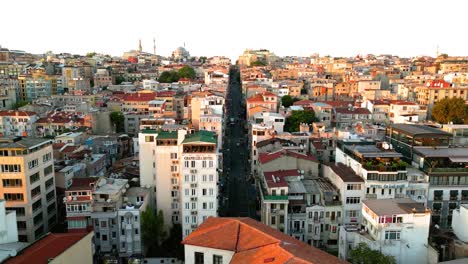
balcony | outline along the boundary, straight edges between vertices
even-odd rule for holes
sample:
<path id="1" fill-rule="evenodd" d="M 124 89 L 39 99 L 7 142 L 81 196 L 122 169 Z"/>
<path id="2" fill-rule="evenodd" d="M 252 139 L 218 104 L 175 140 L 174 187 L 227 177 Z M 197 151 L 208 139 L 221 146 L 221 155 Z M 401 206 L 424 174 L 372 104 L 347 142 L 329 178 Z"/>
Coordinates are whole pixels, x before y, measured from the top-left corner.
<path id="1" fill-rule="evenodd" d="M 440 173 L 453 172 L 468 173 L 468 168 L 462 167 L 452 167 L 434 168 L 424 167 L 423 170 L 424 172 L 429 173 Z"/>
<path id="2" fill-rule="evenodd" d="M 288 196 L 286 195 L 266 195 L 265 197 L 264 195 L 264 200 L 277 201 L 288 201 Z"/>
<path id="3" fill-rule="evenodd" d="M 363 168 L 369 171 L 389 172 L 406 171 L 406 163 L 403 164 L 402 162 L 395 162 L 390 165 L 387 165 L 383 163 L 375 164 L 369 162 L 364 164 L 363 163 Z"/>

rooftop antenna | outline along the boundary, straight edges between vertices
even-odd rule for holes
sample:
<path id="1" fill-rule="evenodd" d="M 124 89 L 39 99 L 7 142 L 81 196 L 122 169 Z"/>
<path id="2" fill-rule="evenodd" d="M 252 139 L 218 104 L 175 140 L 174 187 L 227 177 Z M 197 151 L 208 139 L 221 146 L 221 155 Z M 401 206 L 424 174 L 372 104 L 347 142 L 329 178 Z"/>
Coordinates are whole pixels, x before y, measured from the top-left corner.
<path id="1" fill-rule="evenodd" d="M 436 50 L 436 59 L 439 55 L 439 45 L 437 45 Z"/>
<path id="2" fill-rule="evenodd" d="M 154 43 L 153 47 L 154 55 L 156 55 L 156 47 L 155 38 L 153 38 L 153 45 Z"/>
<path id="3" fill-rule="evenodd" d="M 139 46 L 138 50 L 141 54 L 142 50 L 141 37 L 139 40 Z"/>

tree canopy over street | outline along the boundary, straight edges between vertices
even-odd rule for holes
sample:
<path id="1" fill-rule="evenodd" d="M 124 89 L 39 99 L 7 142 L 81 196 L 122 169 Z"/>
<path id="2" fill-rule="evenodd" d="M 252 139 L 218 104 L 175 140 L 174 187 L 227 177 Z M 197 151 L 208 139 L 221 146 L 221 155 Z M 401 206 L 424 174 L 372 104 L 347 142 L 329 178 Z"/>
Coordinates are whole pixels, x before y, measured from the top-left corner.
<path id="1" fill-rule="evenodd" d="M 195 71 L 192 67 L 188 66 L 183 67 L 177 71 L 166 71 L 162 72 L 158 80 L 161 83 L 167 83 L 178 82 L 180 78 L 184 78 L 195 79 L 196 75 Z"/>
<path id="2" fill-rule="evenodd" d="M 124 116 L 122 112 L 115 111 L 115 112 L 110 113 L 110 119 L 112 124 L 115 125 L 117 134 L 119 132 L 123 132 L 124 130 Z"/>

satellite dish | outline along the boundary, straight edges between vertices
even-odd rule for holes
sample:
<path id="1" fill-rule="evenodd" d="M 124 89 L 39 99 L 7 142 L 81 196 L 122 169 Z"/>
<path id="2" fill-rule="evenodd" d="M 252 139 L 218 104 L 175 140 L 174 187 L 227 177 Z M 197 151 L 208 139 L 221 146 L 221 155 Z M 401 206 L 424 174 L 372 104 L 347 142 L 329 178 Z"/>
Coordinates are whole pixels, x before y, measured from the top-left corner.
<path id="1" fill-rule="evenodd" d="M 387 150 L 390 149 L 390 145 L 386 142 L 385 141 L 382 145 L 383 149 Z"/>

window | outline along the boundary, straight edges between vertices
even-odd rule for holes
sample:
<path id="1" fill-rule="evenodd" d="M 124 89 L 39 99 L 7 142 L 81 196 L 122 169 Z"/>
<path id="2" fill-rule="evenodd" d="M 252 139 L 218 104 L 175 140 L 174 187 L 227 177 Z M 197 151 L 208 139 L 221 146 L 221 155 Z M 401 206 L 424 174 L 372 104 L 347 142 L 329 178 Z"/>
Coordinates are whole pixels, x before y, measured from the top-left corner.
<path id="1" fill-rule="evenodd" d="M 191 161 L 191 166 L 193 169 L 196 165 L 196 162 L 195 161 Z"/>
<path id="2" fill-rule="evenodd" d="M 346 200 L 346 204 L 356 204 L 360 203 L 360 197 L 347 197 Z"/>
<path id="3" fill-rule="evenodd" d="M 52 153 L 48 153 L 44 155 L 43 156 L 43 163 L 45 163 L 49 161 L 50 159 L 51 161 Z"/>
<path id="4" fill-rule="evenodd" d="M 45 182 L 45 186 L 47 190 L 48 189 L 52 186 L 54 185 L 54 179 L 53 177 L 51 178 Z"/>
<path id="5" fill-rule="evenodd" d="M 170 155 L 171 159 L 177 159 L 177 153 L 171 153 Z"/>
<path id="6" fill-rule="evenodd" d="M 4 195 L 4 199 L 7 201 L 23 201 L 24 199 L 24 197 L 22 193 L 5 193 Z"/>
<path id="7" fill-rule="evenodd" d="M 46 166 L 48 167 L 44 169 L 44 176 L 46 176 L 52 173 L 52 165 L 48 165 L 50 166 Z"/>
<path id="8" fill-rule="evenodd" d="M 37 186 L 37 187 L 31 190 L 31 197 L 34 198 L 42 193 L 41 192 L 40 186 Z"/>
<path id="9" fill-rule="evenodd" d="M 204 264 L 204 253 L 199 252 L 196 252 L 194 253 L 195 257 L 195 264 Z"/>
<path id="10" fill-rule="evenodd" d="M 212 182 L 214 181 L 214 175 L 209 175 L 209 181 Z"/>
<path id="11" fill-rule="evenodd" d="M 34 183 L 39 180 L 40 176 L 39 178 L 39 172 L 36 172 L 36 173 L 30 176 L 30 184 Z"/>
<path id="12" fill-rule="evenodd" d="M 197 222 L 197 216 L 192 216 L 192 223 L 196 224 Z"/>
<path id="13" fill-rule="evenodd" d="M 361 190 L 361 184 L 347 184 L 347 190 Z"/>
<path id="14" fill-rule="evenodd" d="M 205 160 L 203 161 L 202 162 L 202 168 L 206 168 L 207 164 Z"/>
<path id="15" fill-rule="evenodd" d="M 154 142 L 154 136 L 145 136 L 145 142 Z"/>
<path id="16" fill-rule="evenodd" d="M 176 178 L 171 178 L 171 182 L 173 185 L 177 185 L 178 183 L 178 179 Z"/>
<path id="17" fill-rule="evenodd" d="M 203 188 L 205 189 L 202 189 L 202 195 L 205 196 L 207 195 L 207 189 Z"/>
<path id="18" fill-rule="evenodd" d="M 185 209 L 188 210 L 190 209 L 190 203 L 186 202 L 185 205 Z"/>
<path id="19" fill-rule="evenodd" d="M 205 202 L 204 201 L 202 205 L 203 209 L 207 209 L 207 203 Z"/>
<path id="20" fill-rule="evenodd" d="M 34 160 L 28 162 L 28 165 L 29 169 L 32 169 L 38 166 L 38 159 L 34 159 Z"/>
<path id="21" fill-rule="evenodd" d="M 1 165 L 1 172 L 8 173 L 21 172 L 21 166 L 18 164 L 10 164 L 8 165 Z"/>
<path id="22" fill-rule="evenodd" d="M 102 235 L 102 241 L 107 241 L 107 235 Z"/>
<path id="23" fill-rule="evenodd" d="M 171 168 L 171 172 L 177 172 L 177 166 L 176 165 L 172 165 Z"/>
<path id="24" fill-rule="evenodd" d="M 271 219 L 271 223 L 272 225 L 276 225 L 276 216 L 272 216 Z"/>
<path id="25" fill-rule="evenodd" d="M 213 209 L 214 207 L 214 202 L 209 202 L 209 209 Z"/>
<path id="26" fill-rule="evenodd" d="M 219 255 L 213 255 L 213 264 L 222 264 L 223 262 L 223 257 Z"/>
<path id="27" fill-rule="evenodd" d="M 4 188 L 11 187 L 15 188 L 16 187 L 21 187 L 22 185 L 22 180 L 20 179 L 4 179 L 2 180 L 3 186 Z"/>
<path id="28" fill-rule="evenodd" d="M 346 217 L 351 218 L 355 218 L 359 216 L 359 212 L 356 210 L 347 210 L 345 211 Z"/>
<path id="29" fill-rule="evenodd" d="M 177 197 L 178 196 L 178 192 L 176 191 L 171 191 L 171 196 L 173 197 Z"/>
<path id="30" fill-rule="evenodd" d="M 184 166 L 185 168 L 189 168 L 189 161 L 184 161 Z"/>
<path id="31" fill-rule="evenodd" d="M 213 188 L 209 188 L 209 195 L 212 196 L 214 195 L 214 189 Z"/>
<path id="32" fill-rule="evenodd" d="M 385 240 L 399 240 L 400 238 L 400 231 L 385 231 Z"/>
<path id="33" fill-rule="evenodd" d="M 135 235 L 138 235 L 139 233 L 138 227 L 136 230 L 135 228 Z"/>
<path id="34" fill-rule="evenodd" d="M 209 161 L 209 166 L 211 169 L 214 165 L 214 162 L 213 161 Z"/>
<path id="35" fill-rule="evenodd" d="M 185 182 L 189 182 L 190 180 L 190 176 L 188 175 L 184 175 L 184 180 Z"/>
<path id="36" fill-rule="evenodd" d="M 107 222 L 105 221 L 101 221 L 101 227 L 103 228 L 107 228 Z"/>

